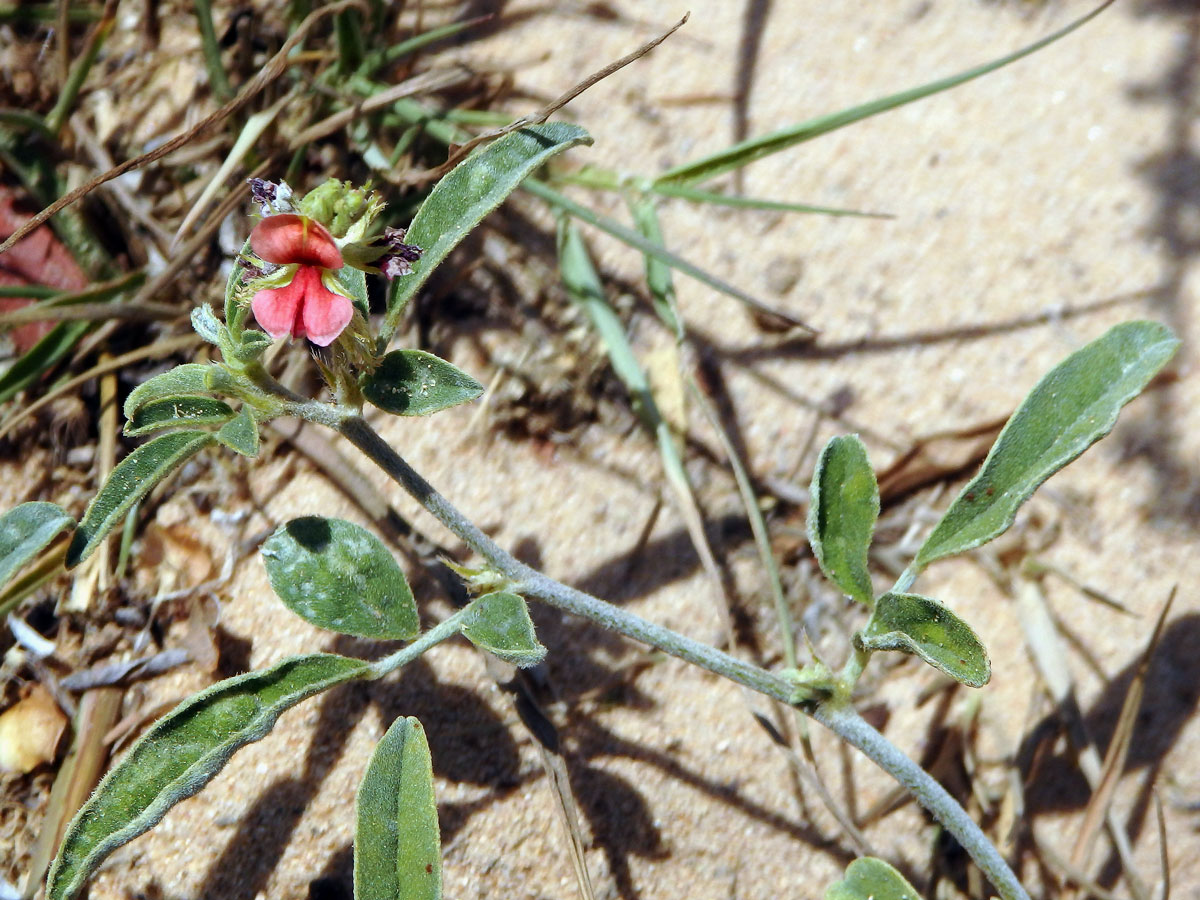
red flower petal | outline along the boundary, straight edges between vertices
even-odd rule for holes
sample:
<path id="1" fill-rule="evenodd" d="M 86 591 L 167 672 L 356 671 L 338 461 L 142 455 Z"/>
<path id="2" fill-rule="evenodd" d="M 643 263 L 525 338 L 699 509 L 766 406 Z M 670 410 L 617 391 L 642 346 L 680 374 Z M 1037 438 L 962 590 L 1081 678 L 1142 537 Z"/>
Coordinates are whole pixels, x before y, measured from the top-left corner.
<path id="1" fill-rule="evenodd" d="M 259 290 L 254 296 L 251 303 L 251 310 L 257 322 L 273 340 L 289 334 L 294 337 L 302 337 L 304 332 L 300 314 L 304 302 L 306 281 L 303 273 L 312 269 L 301 267 L 297 271 L 291 282 L 281 288 Z"/>
<path id="2" fill-rule="evenodd" d="M 299 263 L 304 266 L 316 266 L 328 269 L 340 269 L 343 265 L 341 254 L 330 233 L 322 225 L 307 217 L 294 214 L 278 214 L 263 219 L 253 229 L 250 236 L 251 247 L 257 256 L 266 261 L 279 264 Z"/>
<path id="3" fill-rule="evenodd" d="M 314 273 L 308 284 L 302 311 L 303 329 L 307 334 L 308 339 L 319 346 L 328 346 L 347 326 L 353 317 L 354 308 L 350 299 L 325 288 L 321 280 L 319 270 L 302 268 L 300 272 L 307 271 Z"/>
<path id="4" fill-rule="evenodd" d="M 321 268 L 301 265 L 297 270 L 291 281 L 281 288 L 259 290 L 251 302 L 251 309 L 259 325 L 274 339 L 290 334 L 294 338 L 306 338 L 320 346 L 327 346 L 345 329 L 353 317 L 354 309 L 350 299 L 326 289 L 321 280 Z"/>

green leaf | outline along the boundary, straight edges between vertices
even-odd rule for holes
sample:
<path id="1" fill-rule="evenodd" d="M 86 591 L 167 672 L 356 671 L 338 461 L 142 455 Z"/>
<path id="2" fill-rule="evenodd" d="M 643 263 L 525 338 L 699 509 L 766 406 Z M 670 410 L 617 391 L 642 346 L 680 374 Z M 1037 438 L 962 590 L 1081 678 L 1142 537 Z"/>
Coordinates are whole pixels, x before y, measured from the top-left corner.
<path id="1" fill-rule="evenodd" d="M 126 420 L 132 420 L 136 412 L 144 405 L 153 401 L 188 395 L 194 395 L 208 393 L 210 389 L 207 377 L 214 365 L 194 363 L 181 365 L 151 378 L 134 388 L 126 399 L 123 409 Z"/>
<path id="2" fill-rule="evenodd" d="M 0 376 L 0 403 L 6 402 L 20 391 L 31 385 L 46 372 L 67 356 L 94 323 L 85 321 L 60 322 Z"/>
<path id="3" fill-rule="evenodd" d="M 162 435 L 136 449 L 116 466 L 107 481 L 93 499 L 75 533 L 67 552 L 66 566 L 71 569 L 90 556 L 112 529 L 118 525 L 131 506 L 147 494 L 158 483 L 171 474 L 187 460 L 214 441 L 213 435 L 206 431 L 187 430 Z"/>
<path id="4" fill-rule="evenodd" d="M 378 367 L 363 383 L 363 393 L 372 404 L 389 413 L 406 416 L 428 415 L 459 404 L 473 400 L 483 393 L 484 388 L 472 377 L 448 362 L 428 352 L 417 350 L 397 350 L 389 353 L 382 359 Z"/>
<path id="5" fill-rule="evenodd" d="M 147 402 L 140 405 L 126 423 L 124 431 L 127 436 L 138 436 L 167 428 L 222 424 L 234 416 L 232 408 L 222 401 L 203 396 L 177 395 Z"/>
<path id="6" fill-rule="evenodd" d="M 920 595 L 888 592 L 878 599 L 872 617 L 856 638 L 864 650 L 897 650 L 916 654 L 928 663 L 958 681 L 972 687 L 981 687 L 990 680 L 991 670 L 987 651 L 969 626 L 937 601 Z"/>
<path id="7" fill-rule="evenodd" d="M 218 442 L 240 454 L 252 458 L 257 456 L 259 449 L 259 432 L 257 423 L 250 411 L 247 407 L 243 407 L 237 416 L 222 426 L 215 436 Z"/>
<path id="8" fill-rule="evenodd" d="M 870 857 L 862 857 L 855 860 L 847 867 L 844 879 L 830 885 L 825 894 L 825 900 L 922 900 L 916 891 L 898 871 L 881 859 Z"/>
<path id="9" fill-rule="evenodd" d="M 312 624 L 341 633 L 370 638 L 411 640 L 419 632 L 418 610 L 403 571 L 381 541 L 365 528 L 344 520 L 313 516 L 295 519 L 280 527 L 264 544 L 261 551 L 271 585 L 289 609 Z"/>
<path id="10" fill-rule="evenodd" d="M 506 661 L 523 668 L 537 665 L 545 657 L 546 648 L 538 642 L 524 599 L 512 592 L 498 591 L 484 595 L 473 602 L 470 612 L 463 620 L 462 632 L 472 643 Z"/>
<path id="11" fill-rule="evenodd" d="M 288 657 L 270 668 L 224 680 L 189 698 L 149 728 L 102 781 L 69 825 L 48 878 L 46 900 L 69 900 L 79 893 L 85 882 L 109 853 L 156 825 L 173 805 L 198 792 L 222 769 L 236 750 L 267 735 L 282 712 L 318 692 L 369 673 L 371 668 L 364 662 L 327 653 Z"/>
<path id="12" fill-rule="evenodd" d="M 1011 54 L 952 76 L 894 94 L 741 142 L 718 153 L 672 168 L 658 177 L 657 183 L 699 183 L 744 166 L 759 159 L 870 117 L 947 90 L 994 71 L 1038 51 L 1082 26 L 1110 5 L 1111 1 L 1047 37 Z"/>
<path id="13" fill-rule="evenodd" d="M 354 848 L 354 900 L 438 900 L 441 896 L 441 861 L 439 827 L 433 784 L 430 751 L 420 722 L 414 717 L 401 717 L 393 723 L 373 754 L 357 796 L 357 824 Z"/>
<path id="14" fill-rule="evenodd" d="M 74 526 L 75 521 L 65 510 L 53 503 L 38 501 L 31 501 L 19 505 L 0 517 L 0 586 L 5 585 L 13 575 L 30 561 L 65 530 Z"/>
<path id="15" fill-rule="evenodd" d="M 992 540 L 1010 527 L 1021 504 L 1047 479 L 1112 430 L 1121 408 L 1138 394 L 1173 355 L 1179 343 L 1169 329 L 1157 322 L 1137 321 L 1116 326 L 1063 361 L 1040 380 L 1007 423 L 986 458 L 978 475 L 962 490 L 919 551 L 912 566 L 917 572 L 936 559 L 960 553 Z"/>
<path id="16" fill-rule="evenodd" d="M 868 552 L 880 507 L 878 487 L 864 446 L 856 435 L 833 437 L 822 450 L 813 476 L 807 526 L 810 544 L 823 573 L 847 594 L 870 606 L 874 592 L 868 566 Z"/>
<path id="17" fill-rule="evenodd" d="M 440 180 L 420 208 L 409 227 L 405 241 L 422 248 L 422 256 L 413 266 L 413 273 L 400 279 L 380 333 L 380 348 L 385 347 L 396 329 L 405 306 L 446 256 L 486 215 L 494 210 L 529 175 L 553 156 L 573 146 L 592 143 L 591 137 L 580 127 L 559 121 L 526 127 L 508 134 L 477 150 Z"/>

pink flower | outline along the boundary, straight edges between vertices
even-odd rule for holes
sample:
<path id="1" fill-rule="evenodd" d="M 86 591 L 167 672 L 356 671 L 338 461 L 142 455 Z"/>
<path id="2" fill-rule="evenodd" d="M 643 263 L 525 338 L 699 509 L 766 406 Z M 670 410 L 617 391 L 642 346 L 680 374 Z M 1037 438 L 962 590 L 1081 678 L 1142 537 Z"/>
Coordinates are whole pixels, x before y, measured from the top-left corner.
<path id="1" fill-rule="evenodd" d="M 310 217 L 288 213 L 269 216 L 258 223 L 251 232 L 250 241 L 254 253 L 262 260 L 282 266 L 281 272 L 268 275 L 265 282 L 281 286 L 260 288 L 253 296 L 251 308 L 256 321 L 274 339 L 290 334 L 294 338 L 306 338 L 320 346 L 327 346 L 343 331 L 353 318 L 354 308 L 349 298 L 330 288 L 332 278 L 329 273 L 344 266 L 342 254 L 329 231 Z"/>

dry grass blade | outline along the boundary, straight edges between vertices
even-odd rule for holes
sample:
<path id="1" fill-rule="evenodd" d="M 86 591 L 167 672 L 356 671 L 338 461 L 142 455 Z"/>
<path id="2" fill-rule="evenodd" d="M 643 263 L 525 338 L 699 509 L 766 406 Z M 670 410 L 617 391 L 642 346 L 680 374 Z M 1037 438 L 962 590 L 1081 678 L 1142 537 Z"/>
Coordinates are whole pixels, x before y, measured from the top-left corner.
<path id="1" fill-rule="evenodd" d="M 214 212 L 197 231 L 194 235 L 172 253 L 167 266 L 152 279 L 145 284 L 131 300 L 131 304 L 143 303 L 163 292 L 181 269 L 193 263 L 197 256 L 202 252 L 221 223 L 237 205 L 246 202 L 247 196 L 240 191 L 231 191 Z M 267 158 L 250 173 L 248 177 L 259 177 L 269 170 L 273 161 Z"/>
<path id="2" fill-rule="evenodd" d="M 1137 721 L 1137 716 L 1145 690 L 1145 682 L 1152 656 L 1158 644 L 1177 589 L 1173 587 L 1155 625 L 1154 630 L 1142 654 L 1124 700 L 1117 725 L 1107 751 L 1100 781 L 1088 805 L 1070 860 L 1073 867 L 1081 869 L 1085 866 L 1113 798 L 1116 786 L 1122 774 Z"/>
<path id="3" fill-rule="evenodd" d="M 284 106 L 293 99 L 294 93 L 288 92 L 269 107 L 249 117 L 246 121 L 233 146 L 225 157 L 220 166 L 186 214 L 171 241 L 171 249 L 191 227 L 207 208 L 213 197 L 224 185 L 226 180 L 247 153 L 251 151 L 263 133 L 271 124 Z"/>
<path id="4" fill-rule="evenodd" d="M 1076 751 L 1079 766 L 1093 792 L 1098 792 L 1102 777 L 1102 764 L 1095 743 L 1084 722 L 1076 696 L 1073 678 L 1067 665 L 1069 654 L 1043 596 L 1040 583 L 1032 578 L 1021 578 L 1016 591 L 1016 602 L 1027 648 L 1046 689 L 1065 724 L 1070 742 Z M 1131 890 L 1137 900 L 1148 900 L 1147 892 L 1136 872 L 1134 856 L 1125 825 L 1115 810 L 1109 808 L 1104 819 Z"/>
<path id="5" fill-rule="evenodd" d="M 58 397 L 91 379 L 109 372 L 118 370 L 131 363 L 146 359 L 168 356 L 175 352 L 195 345 L 201 341 L 194 333 L 176 338 L 159 341 L 153 344 L 100 363 L 83 373 L 62 383 L 34 402 L 14 412 L 0 427 L 0 439 L 6 437 L 20 423 Z"/>
<path id="6" fill-rule="evenodd" d="M 1097 900 L 1126 900 L 1119 895 L 1098 885 L 1095 881 L 1065 860 L 1047 843 L 1043 841 L 1034 832 L 1032 836 L 1039 855 L 1044 863 L 1059 876 L 1073 885 L 1083 889 L 1088 897 L 1093 897 Z M 1062 896 L 1069 896 L 1072 892 L 1068 890 L 1062 892 Z"/>
<path id="7" fill-rule="evenodd" d="M 23 900 L 29 900 L 36 895 L 68 823 L 90 794 L 102 775 L 107 757 L 107 746 L 103 740 L 119 716 L 123 694 L 122 689 L 106 687 L 86 692 L 81 698 L 74 724 L 74 732 L 71 747 L 55 779 L 39 836 L 31 854 L 30 868 L 22 893 Z"/>
<path id="8" fill-rule="evenodd" d="M 555 112 L 596 84 L 645 55 L 662 43 L 687 22 L 690 14 L 685 14 L 678 22 L 663 34 L 623 57 L 607 65 L 585 78 L 559 97 L 536 112 L 523 117 L 503 127 L 477 136 L 454 149 L 445 163 L 429 172 L 421 173 L 422 177 L 437 178 L 449 171 L 473 149 L 480 144 L 528 126 L 546 122 Z"/>
<path id="9" fill-rule="evenodd" d="M 144 303 L 81 303 L 76 305 L 45 307 L 35 306 L 27 307 L 0 314 L 0 329 L 5 329 L 33 322 L 44 321 L 100 321 L 114 319 L 138 321 L 168 321 L 186 315 L 186 311 L 166 304 Z"/>
<path id="10" fill-rule="evenodd" d="M 202 120 L 190 129 L 150 151 L 120 164 L 71 191 L 31 218 L 0 245 L 0 254 L 10 250 L 16 243 L 63 209 L 76 202 L 101 185 L 135 169 L 142 167 L 172 153 L 212 127 L 242 109 L 271 83 L 283 73 L 290 63 L 290 52 L 306 37 L 309 30 L 322 19 L 352 7 L 362 8 L 362 0 L 341 0 L 315 10 L 306 17 L 279 50 L 245 86 L 237 97 Z"/>
<path id="11" fill-rule="evenodd" d="M 1155 900 L 1169 900 L 1170 892 L 1170 882 L 1169 851 L 1166 825 L 1162 802 L 1158 792 L 1154 790 L 1153 797 L 1155 802 L 1156 820 L 1158 832 L 1160 856 L 1160 886 L 1157 892 Z"/>

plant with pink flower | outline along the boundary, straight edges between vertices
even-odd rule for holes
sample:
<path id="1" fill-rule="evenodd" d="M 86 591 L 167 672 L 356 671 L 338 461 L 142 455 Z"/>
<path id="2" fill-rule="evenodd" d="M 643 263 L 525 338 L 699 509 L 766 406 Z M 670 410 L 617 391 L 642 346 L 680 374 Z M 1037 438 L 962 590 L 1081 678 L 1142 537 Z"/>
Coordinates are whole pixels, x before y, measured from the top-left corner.
<path id="1" fill-rule="evenodd" d="M 403 243 L 404 230 L 387 227 L 379 238 L 367 239 L 365 234 L 384 206 L 375 194 L 332 179 L 294 203 L 292 192 L 286 185 L 252 179 L 252 195 L 266 216 L 252 230 L 249 243 L 261 273 L 249 281 L 252 297 L 250 305 L 255 319 L 271 338 L 306 338 L 318 346 L 329 346 L 350 324 L 356 312 L 355 295 L 366 298 L 342 272 L 346 266 L 365 272 L 381 272 L 390 278 L 411 273 L 411 264 L 420 258 L 420 248 Z M 359 308 L 365 314 L 365 301 Z"/>

